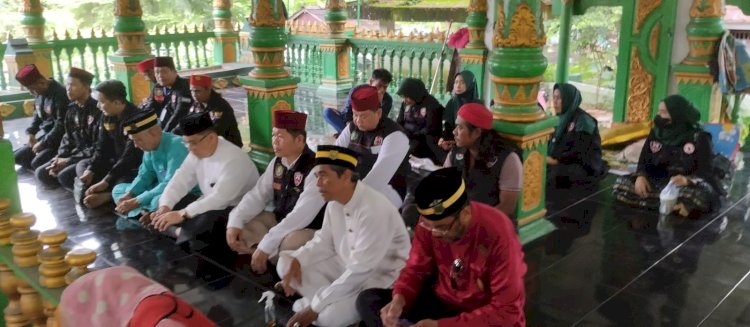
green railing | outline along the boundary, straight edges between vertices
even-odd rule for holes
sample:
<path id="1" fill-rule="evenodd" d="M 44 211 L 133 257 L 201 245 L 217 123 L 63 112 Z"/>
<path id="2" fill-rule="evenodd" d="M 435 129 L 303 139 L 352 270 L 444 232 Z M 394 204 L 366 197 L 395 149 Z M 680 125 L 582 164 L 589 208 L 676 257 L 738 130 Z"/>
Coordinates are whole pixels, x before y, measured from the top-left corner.
<path id="1" fill-rule="evenodd" d="M 94 83 L 109 79 L 113 75 L 109 63 L 109 56 L 116 50 L 117 46 L 116 39 L 112 36 L 107 36 L 103 29 L 97 34 L 94 29 L 89 32 L 87 37 L 84 37 L 80 30 L 72 37 L 69 31 L 65 31 L 62 37 L 58 36 L 57 32 L 53 32 L 52 38 L 49 44 L 52 48 L 52 61 L 53 75 L 59 81 L 64 81 L 67 74 L 71 67 L 83 67 L 95 75 Z"/>
<path id="2" fill-rule="evenodd" d="M 4 65 L 4 59 L 3 59 L 5 54 L 6 48 L 7 47 L 5 43 L 1 43 L 3 44 L 0 44 L 0 90 L 6 90 L 7 88 L 7 82 L 6 77 L 8 73 Z"/>
<path id="3" fill-rule="evenodd" d="M 285 55 L 286 65 L 291 68 L 293 74 L 301 79 L 301 84 L 320 85 L 323 72 L 322 53 L 320 47 L 321 38 L 311 35 L 298 35 L 290 34 L 286 52 Z"/>

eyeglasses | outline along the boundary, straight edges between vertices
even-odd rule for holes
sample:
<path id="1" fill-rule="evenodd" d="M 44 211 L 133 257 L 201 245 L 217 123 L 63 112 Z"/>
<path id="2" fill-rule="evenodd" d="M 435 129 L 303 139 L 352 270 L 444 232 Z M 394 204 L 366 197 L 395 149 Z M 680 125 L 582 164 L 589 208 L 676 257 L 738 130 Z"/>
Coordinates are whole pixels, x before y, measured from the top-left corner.
<path id="1" fill-rule="evenodd" d="M 185 141 L 181 142 L 187 147 L 195 146 L 202 142 L 209 134 L 210 133 L 207 133 L 201 138 L 197 141 L 193 142 Z"/>
<path id="2" fill-rule="evenodd" d="M 444 235 L 448 233 L 453 227 L 457 220 L 455 216 L 453 216 L 453 220 L 449 225 L 445 225 L 438 227 L 433 227 L 426 224 L 423 220 L 418 223 L 418 227 L 419 226 L 423 228 L 432 233 L 437 234 Z"/>

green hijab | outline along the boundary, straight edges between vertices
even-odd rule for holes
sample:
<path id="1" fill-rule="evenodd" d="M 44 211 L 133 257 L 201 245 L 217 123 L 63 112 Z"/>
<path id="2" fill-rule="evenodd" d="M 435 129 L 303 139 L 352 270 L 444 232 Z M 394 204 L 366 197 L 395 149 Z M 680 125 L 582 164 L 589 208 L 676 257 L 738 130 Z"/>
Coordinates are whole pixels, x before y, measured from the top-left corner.
<path id="1" fill-rule="evenodd" d="M 577 115 L 577 111 L 582 110 L 580 107 L 582 100 L 581 93 L 576 87 L 571 84 L 565 83 L 559 83 L 554 85 L 553 91 L 559 90 L 562 102 L 561 112 L 557 115 L 560 120 L 553 133 L 553 137 L 550 142 L 548 152 L 553 154 L 557 143 L 561 141 L 562 137 L 567 131 L 568 127 L 572 121 L 574 117 L 578 117 L 575 123 L 575 131 L 593 134 L 596 129 L 596 123 L 588 114 Z"/>
<path id="2" fill-rule="evenodd" d="M 427 90 L 424 83 L 420 80 L 415 78 L 405 78 L 402 82 L 396 94 L 402 97 L 406 96 L 410 98 L 417 103 L 421 103 L 428 94 Z"/>
<path id="3" fill-rule="evenodd" d="M 672 120 L 668 122 L 663 120 L 657 115 L 654 120 L 655 124 L 653 129 L 655 138 L 664 144 L 673 146 L 682 144 L 686 140 L 692 138 L 695 133 L 703 130 L 699 123 L 700 117 L 700 112 L 686 98 L 681 95 L 676 94 L 666 97 L 663 101 Z"/>

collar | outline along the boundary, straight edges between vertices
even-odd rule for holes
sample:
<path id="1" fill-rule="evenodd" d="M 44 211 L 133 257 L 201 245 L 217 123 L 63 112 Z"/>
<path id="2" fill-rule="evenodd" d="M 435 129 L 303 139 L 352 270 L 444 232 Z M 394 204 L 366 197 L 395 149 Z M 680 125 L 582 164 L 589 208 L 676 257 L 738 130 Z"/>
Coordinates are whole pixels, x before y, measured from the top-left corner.
<path id="1" fill-rule="evenodd" d="M 296 164 L 299 160 L 299 159 L 302 155 L 302 153 L 301 153 L 290 163 L 286 163 L 284 158 L 281 158 L 281 163 L 284 167 L 288 169 Z"/>
<path id="2" fill-rule="evenodd" d="M 365 189 L 364 185 L 361 181 L 357 181 L 354 192 L 349 202 L 342 207 L 346 210 L 353 210 L 361 206 L 362 202 L 364 202 L 365 193 Z"/>

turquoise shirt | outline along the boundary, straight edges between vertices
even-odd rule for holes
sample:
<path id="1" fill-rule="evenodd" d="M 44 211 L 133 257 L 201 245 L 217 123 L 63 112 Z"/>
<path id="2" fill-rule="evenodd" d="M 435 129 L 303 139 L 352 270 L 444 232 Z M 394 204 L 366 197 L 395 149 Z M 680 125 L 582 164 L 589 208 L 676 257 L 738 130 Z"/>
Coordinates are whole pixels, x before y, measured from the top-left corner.
<path id="1" fill-rule="evenodd" d="M 188 154 L 188 150 L 184 145 L 180 136 L 167 132 L 163 132 L 160 145 L 156 150 L 152 151 L 144 152 L 143 159 L 136 177 L 130 185 L 128 191 L 135 195 L 139 203 L 143 206 L 147 206 L 155 200 L 158 200 L 169 181 L 180 166 Z"/>

